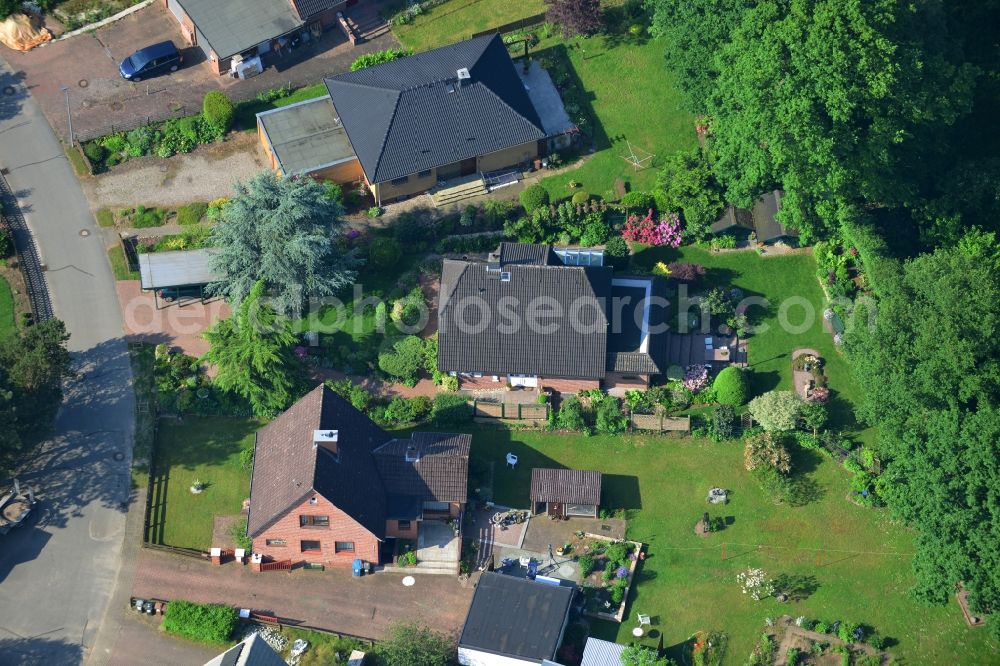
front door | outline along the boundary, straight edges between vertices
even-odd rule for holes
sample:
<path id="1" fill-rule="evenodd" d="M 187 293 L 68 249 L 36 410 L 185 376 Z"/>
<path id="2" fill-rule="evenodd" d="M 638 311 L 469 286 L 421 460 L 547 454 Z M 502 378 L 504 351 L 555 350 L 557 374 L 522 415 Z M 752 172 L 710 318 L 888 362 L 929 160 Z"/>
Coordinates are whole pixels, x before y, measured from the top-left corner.
<path id="1" fill-rule="evenodd" d="M 462 176 L 471 175 L 477 171 L 477 157 L 473 157 L 461 161 L 460 174 Z"/>

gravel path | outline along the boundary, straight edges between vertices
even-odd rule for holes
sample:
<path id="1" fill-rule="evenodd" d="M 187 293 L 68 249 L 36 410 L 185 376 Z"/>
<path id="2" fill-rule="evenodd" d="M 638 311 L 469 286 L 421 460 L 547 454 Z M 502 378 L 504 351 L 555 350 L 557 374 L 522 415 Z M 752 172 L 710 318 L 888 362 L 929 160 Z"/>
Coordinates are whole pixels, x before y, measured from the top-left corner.
<path id="1" fill-rule="evenodd" d="M 129 207 L 141 204 L 148 206 L 175 206 L 197 201 L 209 201 L 216 198 L 231 196 L 233 182 L 251 177 L 268 167 L 255 133 L 238 133 L 223 143 L 202 147 L 192 153 L 166 158 L 147 157 L 130 161 L 94 178 L 83 181 L 87 195 L 94 209 L 105 207 L 114 208 Z"/>

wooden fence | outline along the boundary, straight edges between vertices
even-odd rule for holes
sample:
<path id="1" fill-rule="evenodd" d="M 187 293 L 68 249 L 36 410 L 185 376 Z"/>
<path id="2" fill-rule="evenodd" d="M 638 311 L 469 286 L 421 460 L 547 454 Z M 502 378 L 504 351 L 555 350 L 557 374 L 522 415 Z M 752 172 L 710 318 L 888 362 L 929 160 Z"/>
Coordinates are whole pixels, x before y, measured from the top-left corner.
<path id="1" fill-rule="evenodd" d="M 292 561 L 290 559 L 278 561 L 261 563 L 260 568 L 261 572 L 280 570 L 291 570 L 292 566 Z"/>
<path id="2" fill-rule="evenodd" d="M 669 431 L 674 432 L 690 433 L 691 429 L 690 422 L 690 417 L 686 416 L 682 417 L 674 417 L 661 414 L 649 415 L 651 414 L 636 414 L 634 413 L 630 415 L 630 427 L 635 430 L 663 432 Z"/>
<path id="3" fill-rule="evenodd" d="M 549 403 L 541 404 L 534 404 L 481 402 L 473 399 L 473 418 L 487 418 L 509 420 L 521 420 L 542 421 L 547 420 L 550 407 Z"/>

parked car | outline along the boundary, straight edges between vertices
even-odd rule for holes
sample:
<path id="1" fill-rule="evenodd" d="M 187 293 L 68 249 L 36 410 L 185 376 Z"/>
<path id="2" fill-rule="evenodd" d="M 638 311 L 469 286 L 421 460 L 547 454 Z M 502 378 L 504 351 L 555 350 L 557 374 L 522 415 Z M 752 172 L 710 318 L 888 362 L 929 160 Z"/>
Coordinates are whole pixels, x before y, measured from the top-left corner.
<path id="1" fill-rule="evenodd" d="M 201 298 L 203 294 L 202 287 L 196 286 L 189 286 L 187 287 L 174 287 L 164 288 L 158 291 L 159 298 L 165 302 L 172 302 L 179 299 L 196 298 Z"/>
<path id="2" fill-rule="evenodd" d="M 183 59 L 181 54 L 172 41 L 166 41 L 143 48 L 123 60 L 120 65 L 120 75 L 127 80 L 137 82 L 145 78 L 150 78 L 168 71 L 172 72 L 177 70 Z"/>

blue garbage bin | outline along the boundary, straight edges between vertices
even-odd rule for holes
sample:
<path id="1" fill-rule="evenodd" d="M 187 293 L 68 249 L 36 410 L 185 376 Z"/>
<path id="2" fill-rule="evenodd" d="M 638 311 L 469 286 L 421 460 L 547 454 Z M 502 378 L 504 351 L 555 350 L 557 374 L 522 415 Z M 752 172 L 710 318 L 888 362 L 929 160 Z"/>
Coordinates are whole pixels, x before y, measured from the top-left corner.
<path id="1" fill-rule="evenodd" d="M 353 572 L 353 576 L 358 577 L 362 577 L 363 567 L 363 563 L 361 559 L 355 559 L 352 566 Z"/>

